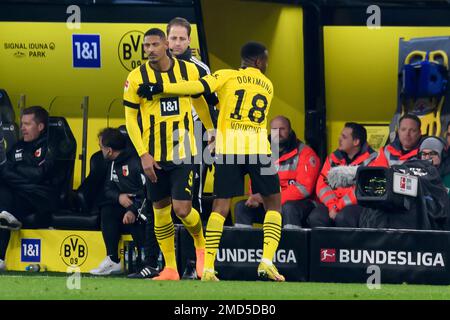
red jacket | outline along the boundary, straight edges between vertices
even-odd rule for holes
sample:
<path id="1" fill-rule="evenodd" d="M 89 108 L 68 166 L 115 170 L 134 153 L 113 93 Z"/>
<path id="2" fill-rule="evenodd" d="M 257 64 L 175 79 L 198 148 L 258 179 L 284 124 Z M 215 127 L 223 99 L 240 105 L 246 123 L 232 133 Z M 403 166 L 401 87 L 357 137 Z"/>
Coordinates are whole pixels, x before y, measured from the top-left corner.
<path id="1" fill-rule="evenodd" d="M 290 201 L 301 200 L 307 198 L 313 198 L 313 195 L 320 167 L 320 159 L 312 148 L 299 141 L 298 146 L 291 151 L 283 155 L 274 163 L 279 177 L 281 189 L 281 198 L 282 206 L 285 202 Z M 250 183 L 250 194 L 251 192 L 251 181 Z"/>
<path id="2" fill-rule="evenodd" d="M 341 151 L 337 150 L 327 157 L 318 179 L 316 187 L 316 192 L 319 199 L 329 210 L 333 209 L 339 211 L 348 205 L 357 204 L 357 201 L 355 193 L 355 186 L 347 187 L 340 187 L 333 189 L 330 187 L 327 181 L 328 172 L 332 167 L 349 165 L 350 166 L 366 166 L 376 158 L 378 152 L 374 151 L 367 143 L 362 148 L 360 153 L 351 163 L 347 163 L 343 153 Z"/>
<path id="3" fill-rule="evenodd" d="M 294 201 L 312 197 L 320 168 L 320 159 L 314 151 L 313 149 L 301 142 L 300 141 L 298 147 L 280 157 L 275 163 L 276 168 L 279 176 L 281 189 L 281 200 L 283 205 L 287 201 Z"/>
<path id="4" fill-rule="evenodd" d="M 378 158 L 369 165 L 371 166 L 390 167 L 394 165 L 402 164 L 408 160 L 416 158 L 419 150 L 419 144 L 413 149 L 403 153 L 398 137 L 394 142 L 384 147 L 380 148 Z"/>

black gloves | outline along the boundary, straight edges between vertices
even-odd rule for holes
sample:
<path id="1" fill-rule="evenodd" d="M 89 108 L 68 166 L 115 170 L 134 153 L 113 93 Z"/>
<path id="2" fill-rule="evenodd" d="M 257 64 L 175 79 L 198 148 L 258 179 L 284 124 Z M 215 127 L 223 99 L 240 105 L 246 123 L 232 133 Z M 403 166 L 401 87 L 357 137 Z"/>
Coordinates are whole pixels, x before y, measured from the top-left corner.
<path id="1" fill-rule="evenodd" d="M 148 100 L 152 100 L 153 95 L 159 94 L 163 92 L 163 85 L 159 83 L 144 83 L 140 84 L 138 89 L 137 92 L 138 96 L 143 98 L 147 98 Z"/>

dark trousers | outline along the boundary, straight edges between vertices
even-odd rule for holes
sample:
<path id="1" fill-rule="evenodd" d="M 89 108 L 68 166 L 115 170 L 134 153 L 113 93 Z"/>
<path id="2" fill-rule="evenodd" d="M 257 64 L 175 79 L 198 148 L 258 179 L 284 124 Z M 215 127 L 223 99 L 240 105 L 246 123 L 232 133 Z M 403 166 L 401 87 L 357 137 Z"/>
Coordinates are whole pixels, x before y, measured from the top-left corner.
<path id="1" fill-rule="evenodd" d="M 314 202 L 308 199 L 303 199 L 305 200 L 287 201 L 282 207 L 282 224 L 284 229 L 295 228 L 303 228 L 307 227 L 306 221 L 309 214 L 315 207 Z M 262 204 L 257 208 L 250 208 L 245 205 L 246 200 L 242 200 L 235 204 L 235 225 L 242 227 L 248 226 L 249 228 L 254 223 L 264 223 L 265 212 L 266 212 Z"/>
<path id="2" fill-rule="evenodd" d="M 144 264 L 156 267 L 159 253 L 159 247 L 154 234 L 154 225 L 153 210 L 150 214 L 146 214 L 148 223 L 144 224 L 137 222 L 127 225 L 123 224 L 123 218 L 127 210 L 118 204 L 116 205 L 108 205 L 100 207 L 101 219 L 101 229 L 106 248 L 107 255 L 112 257 L 113 260 L 118 261 L 118 244 L 122 234 L 130 233 L 132 236 L 135 243 L 138 248 L 143 248 L 145 259 Z"/>
<path id="3" fill-rule="evenodd" d="M 6 185 L 0 184 L 0 211 L 7 211 L 16 217 L 20 222 L 27 216 L 31 214 L 37 214 L 37 223 L 41 224 L 46 224 L 50 217 L 50 212 L 46 210 L 45 205 L 30 199 L 26 194 L 20 193 L 20 191 L 14 191 Z M 10 230 L 4 229 L 0 229 L 0 259 L 5 260 L 6 252 L 10 238 Z"/>
<path id="4" fill-rule="evenodd" d="M 308 218 L 308 223 L 311 228 L 320 227 L 351 227 L 355 228 L 359 227 L 359 221 L 360 217 L 363 207 L 356 205 L 350 205 L 338 212 L 334 220 L 329 217 L 329 213 L 328 209 L 325 205 L 321 204 L 311 212 Z"/>
<path id="5" fill-rule="evenodd" d="M 193 172 L 194 170 L 194 176 L 192 190 L 192 205 L 200 214 L 202 218 L 206 215 L 206 210 L 201 206 L 203 205 L 202 201 L 203 191 L 207 175 L 207 172 L 211 165 L 204 162 L 203 155 L 204 151 L 208 152 L 209 157 L 212 158 L 211 154 L 207 151 L 208 143 L 203 139 L 206 133 L 206 130 L 199 119 L 198 121 L 194 121 L 194 131 L 196 139 L 197 155 L 193 157 L 194 161 Z"/>

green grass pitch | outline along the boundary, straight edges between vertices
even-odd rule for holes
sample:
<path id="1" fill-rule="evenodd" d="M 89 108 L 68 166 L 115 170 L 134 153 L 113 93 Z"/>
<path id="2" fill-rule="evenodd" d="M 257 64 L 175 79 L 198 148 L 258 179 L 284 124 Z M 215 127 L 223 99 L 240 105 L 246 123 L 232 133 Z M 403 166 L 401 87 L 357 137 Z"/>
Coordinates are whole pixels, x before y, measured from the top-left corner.
<path id="1" fill-rule="evenodd" d="M 382 284 L 380 289 L 370 289 L 364 284 L 310 283 L 291 282 L 279 283 L 256 281 L 223 281 L 216 283 L 207 283 L 199 281 L 186 280 L 182 281 L 158 281 L 127 279 L 123 277 L 95 277 L 82 275 L 80 279 L 80 289 L 68 290 L 67 285 L 67 275 L 46 273 L 33 274 L 8 272 L 0 275 L 0 299 L 5 300 L 36 299 L 55 300 L 213 300 L 304 300 L 327 299 L 372 300 L 385 299 L 389 300 L 400 299 L 450 299 L 450 286 L 412 285 L 403 284 L 399 285 Z"/>

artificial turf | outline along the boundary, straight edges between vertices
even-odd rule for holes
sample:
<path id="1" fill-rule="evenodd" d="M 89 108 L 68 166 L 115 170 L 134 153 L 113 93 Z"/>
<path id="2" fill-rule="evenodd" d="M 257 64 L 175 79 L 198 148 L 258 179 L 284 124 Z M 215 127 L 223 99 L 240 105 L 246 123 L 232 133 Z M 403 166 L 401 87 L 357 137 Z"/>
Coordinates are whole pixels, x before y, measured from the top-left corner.
<path id="1" fill-rule="evenodd" d="M 47 274 L 8 273 L 0 275 L 0 299 L 5 300 L 37 299 L 42 300 L 161 300 L 304 300 L 319 300 L 323 299 L 330 300 L 342 299 L 349 300 L 375 300 L 384 299 L 388 300 L 425 299 L 450 299 L 450 286 L 413 285 L 407 284 L 394 285 L 390 284 L 382 284 L 380 289 L 370 289 L 364 284 L 312 283 L 289 282 L 281 283 L 254 281 L 237 281 L 205 282 L 189 280 L 177 281 L 158 281 L 127 279 L 123 277 L 95 277 L 82 275 L 80 279 L 80 289 L 68 289 L 67 284 L 68 276 L 64 274 Z M 73 285 L 75 281 L 69 281 Z"/>

